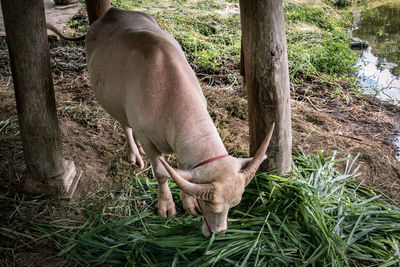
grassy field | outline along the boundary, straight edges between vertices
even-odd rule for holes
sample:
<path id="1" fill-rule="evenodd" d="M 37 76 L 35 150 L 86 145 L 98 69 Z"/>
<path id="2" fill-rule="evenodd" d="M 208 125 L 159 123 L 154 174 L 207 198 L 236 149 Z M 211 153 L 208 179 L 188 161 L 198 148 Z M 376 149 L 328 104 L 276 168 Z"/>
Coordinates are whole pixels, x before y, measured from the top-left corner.
<path id="1" fill-rule="evenodd" d="M 230 0 L 183 0 L 179 1 L 165 0 L 148 1 L 144 0 L 137 1 L 131 0 L 116 0 L 111 1 L 114 6 L 130 10 L 143 11 L 152 15 L 163 29 L 169 32 L 178 40 L 198 75 L 217 74 L 227 67 L 233 66 L 237 68 L 240 57 L 240 18 L 238 1 Z M 330 4 L 319 3 L 315 4 L 299 3 L 299 1 L 285 1 L 284 7 L 290 72 L 293 82 L 299 71 L 307 75 L 314 75 L 329 79 L 351 77 L 357 59 L 356 55 L 350 48 L 348 44 L 350 40 L 347 36 L 347 28 L 351 27 L 351 12 L 337 10 Z M 229 83 L 236 83 L 235 79 L 228 80 Z M 71 20 L 71 25 L 75 24 Z"/>
<path id="2" fill-rule="evenodd" d="M 31 198 L 20 193 L 17 188 L 24 175 L 23 159 L 13 99 L 11 74 L 7 67 L 0 67 L 0 115 L 0 141 L 2 145 L 0 163 L 6 167 L 1 169 L 0 220 L 0 266 L 40 266 L 83 265 L 117 266 L 124 265 L 151 266 L 309 266 L 400 266 L 400 211 L 398 207 L 400 165 L 394 160 L 387 140 L 393 131 L 398 110 L 381 105 L 368 98 L 359 99 L 352 74 L 356 57 L 349 47 L 345 29 L 351 25 L 350 14 L 322 1 L 306 4 L 295 1 L 284 1 L 292 95 L 294 153 L 293 174 L 289 177 L 280 177 L 270 173 L 259 173 L 246 190 L 241 204 L 229 212 L 230 225 L 226 235 L 214 235 L 210 240 L 201 236 L 202 217 L 184 213 L 179 198 L 179 190 L 174 184 L 170 185 L 178 211 L 177 217 L 162 219 L 155 215 L 157 185 L 149 167 L 139 172 L 125 160 L 126 143 L 117 123 L 97 105 L 88 80 L 82 46 L 65 43 L 52 43 L 51 53 L 56 96 L 65 152 L 84 172 L 75 201 L 67 203 L 49 200 L 41 196 Z M 239 74 L 240 20 L 238 1 L 208 0 L 118 0 L 111 3 L 122 8 L 148 12 L 179 41 L 199 79 L 208 102 L 209 112 L 230 154 L 244 157 L 248 154 L 247 99 L 241 88 L 241 78 Z M 72 34 L 85 32 L 87 19 L 81 13 L 69 22 Z M 0 53 L 1 66 L 8 66 L 4 44 Z"/>

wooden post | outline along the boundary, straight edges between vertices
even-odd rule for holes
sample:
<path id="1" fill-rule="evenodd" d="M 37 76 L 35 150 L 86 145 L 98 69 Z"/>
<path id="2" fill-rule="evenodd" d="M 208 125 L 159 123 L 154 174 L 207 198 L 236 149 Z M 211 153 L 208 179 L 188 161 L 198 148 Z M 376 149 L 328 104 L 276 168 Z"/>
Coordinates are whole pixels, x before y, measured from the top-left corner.
<path id="1" fill-rule="evenodd" d="M 240 0 L 240 7 L 242 31 L 242 58 L 244 59 L 242 72 L 244 76 L 244 85 L 248 95 L 249 122 L 250 132 L 250 154 L 254 155 L 265 136 L 268 129 L 272 122 L 276 122 L 275 132 L 268 150 L 268 159 L 262 166 L 262 170 L 277 170 L 282 174 L 291 172 L 291 156 L 292 150 L 291 123 L 290 90 L 285 31 L 284 27 L 283 0 Z"/>
<path id="2" fill-rule="evenodd" d="M 110 7 L 110 0 L 85 0 L 86 6 L 87 11 L 89 19 L 89 24 L 92 25 L 96 20 L 104 15 Z"/>
<path id="3" fill-rule="evenodd" d="M 49 48 L 45 20 L 44 5 L 43 1 L 33 0 L 1 0 L 4 21 L 6 33 L 6 39 L 8 47 L 13 78 L 20 130 L 27 171 L 25 182 L 25 190 L 34 193 L 42 193 L 53 195 L 65 194 L 69 189 L 75 176 L 75 168 L 74 163 L 63 159 L 60 132 L 57 118 L 50 62 Z"/>

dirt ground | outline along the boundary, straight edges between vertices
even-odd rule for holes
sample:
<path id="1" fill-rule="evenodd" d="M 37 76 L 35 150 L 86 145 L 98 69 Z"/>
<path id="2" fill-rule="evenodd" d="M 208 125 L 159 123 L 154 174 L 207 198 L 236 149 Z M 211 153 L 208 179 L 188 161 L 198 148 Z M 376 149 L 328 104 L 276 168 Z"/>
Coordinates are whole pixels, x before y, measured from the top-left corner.
<path id="1" fill-rule="evenodd" d="M 82 8 L 82 4 L 78 2 L 68 5 L 55 5 L 54 0 L 44 0 L 44 4 L 45 10 L 46 21 L 62 31 L 66 29 L 66 24 L 70 17 L 74 15 Z M 4 36 L 5 34 L 2 11 L 1 6 L 0 7 L 0 36 Z M 51 31 L 48 31 L 49 34 L 52 34 Z"/>
<path id="2" fill-rule="evenodd" d="M 313 153 L 318 150 L 324 150 L 328 155 L 336 151 L 343 156 L 360 154 L 361 174 L 359 179 L 368 185 L 375 187 L 394 199 L 400 200 L 400 163 L 395 160 L 395 151 L 391 141 L 399 128 L 399 108 L 381 103 L 369 97 L 345 96 L 331 97 L 332 86 L 317 79 L 309 79 L 300 84 L 293 85 L 292 95 L 293 149 L 301 148 L 307 153 Z M 119 125 L 96 103 L 94 95 L 90 88 L 88 76 L 85 66 L 84 51 L 82 47 L 63 46 L 54 41 L 51 50 L 53 65 L 55 92 L 65 155 L 68 159 L 72 159 L 83 174 L 74 200 L 80 199 L 95 191 L 102 185 L 112 183 L 115 172 L 121 168 L 131 174 L 136 167 L 130 167 L 125 158 L 126 143 Z M 19 137 L 17 118 L 7 51 L 3 49 L 0 53 L 0 121 L 8 122 L 1 127 L 0 138 L 1 143 L 0 154 L 1 169 L 0 174 L 3 180 L 1 193 L 15 191 L 23 181 L 24 171 L 23 154 Z M 247 100 L 240 85 L 232 86 L 219 81 L 217 86 L 203 85 L 204 92 L 209 102 L 209 111 L 215 122 L 223 140 L 231 154 L 246 155 L 248 150 Z M 228 70 L 235 75 L 239 75 L 237 70 Z M 212 75 L 208 79 L 214 79 Z"/>
<path id="3" fill-rule="evenodd" d="M 336 151 L 342 156 L 361 154 L 359 160 L 361 166 L 359 180 L 400 203 L 400 164 L 395 158 L 395 151 L 391 141 L 396 133 L 400 131 L 400 111 L 398 107 L 381 103 L 370 97 L 360 97 L 351 94 L 347 84 L 342 84 L 343 90 L 336 98 L 331 96 L 337 87 L 314 78 L 308 78 L 299 84 L 292 85 L 292 101 L 293 145 L 294 149 L 301 149 L 308 153 L 323 150 L 329 155 Z M 77 167 L 83 174 L 73 201 L 78 201 L 84 199 L 98 191 L 103 186 L 118 188 L 122 180 L 121 173 L 132 177 L 137 169 L 126 161 L 126 143 L 120 126 L 98 105 L 90 88 L 83 46 L 66 45 L 51 38 L 51 53 L 56 100 L 65 157 L 74 161 Z M 7 50 L 3 48 L 0 51 L 0 124 L 0 199 L 15 199 L 22 196 L 19 189 L 23 183 L 25 167 L 19 133 L 12 81 Z M 209 111 L 229 152 L 234 155 L 246 155 L 248 150 L 247 101 L 240 84 L 232 85 L 218 75 L 209 75 L 202 87 L 209 104 Z M 12 246 L 17 253 L 10 261 L 22 266 L 59 266 L 65 261 L 61 258 L 45 259 L 55 253 L 47 240 L 36 242 L 34 247 L 24 244 L 14 244 L 12 240 L 3 247 Z M 61 214 L 54 212 L 54 219 L 65 216 L 79 220 L 80 215 L 73 211 L 65 211 Z M 237 62 L 226 67 L 223 72 L 235 75 L 240 83 Z M 1 216 L 9 216 L 8 210 L 3 210 Z M 151 176 L 148 168 L 141 174 Z M 31 210 L 33 215 L 37 210 Z"/>

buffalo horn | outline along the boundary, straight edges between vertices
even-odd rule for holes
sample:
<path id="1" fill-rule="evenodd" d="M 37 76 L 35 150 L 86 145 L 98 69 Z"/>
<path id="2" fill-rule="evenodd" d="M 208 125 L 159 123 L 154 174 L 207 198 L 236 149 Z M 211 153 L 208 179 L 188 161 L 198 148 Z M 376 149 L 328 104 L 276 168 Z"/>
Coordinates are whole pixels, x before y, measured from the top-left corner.
<path id="1" fill-rule="evenodd" d="M 275 122 L 273 122 L 263 142 L 256 153 L 252 160 L 246 167 L 243 171 L 243 175 L 245 179 L 245 184 L 248 185 L 253 178 L 257 170 L 262 162 L 266 157 L 265 153 L 266 153 L 269 144 L 274 130 L 275 124 Z"/>
<path id="2" fill-rule="evenodd" d="M 171 177 L 180 189 L 187 194 L 197 199 L 207 201 L 211 201 L 213 198 L 213 194 L 214 188 L 211 183 L 203 184 L 199 184 L 193 183 L 188 181 L 182 177 L 166 162 L 164 158 L 160 158 L 161 163 L 162 163 L 168 172 Z"/>

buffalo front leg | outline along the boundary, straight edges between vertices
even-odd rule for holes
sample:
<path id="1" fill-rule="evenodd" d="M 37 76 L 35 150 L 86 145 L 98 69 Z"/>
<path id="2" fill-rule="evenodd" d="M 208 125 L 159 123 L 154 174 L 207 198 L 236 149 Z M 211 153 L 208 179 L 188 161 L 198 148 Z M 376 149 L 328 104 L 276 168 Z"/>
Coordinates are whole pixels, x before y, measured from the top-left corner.
<path id="1" fill-rule="evenodd" d="M 157 214 L 160 216 L 165 218 L 169 216 L 173 216 L 176 215 L 176 211 L 175 204 L 173 200 L 171 192 L 168 185 L 168 180 L 166 179 L 162 183 L 157 177 L 159 187 L 158 189 L 158 193 Z"/>
<path id="2" fill-rule="evenodd" d="M 182 201 L 184 210 L 194 215 L 198 215 L 199 214 L 201 210 L 200 211 L 199 205 L 197 199 L 194 198 L 185 193 L 181 190 L 180 191 L 180 200 Z M 184 168 L 180 161 L 178 161 L 178 167 L 183 170 Z"/>
<path id="3" fill-rule="evenodd" d="M 128 144 L 128 151 L 127 156 L 128 160 L 131 164 L 135 164 L 138 165 L 141 170 L 144 168 L 144 163 L 142 158 L 140 154 L 144 154 L 144 152 L 141 146 L 134 136 L 132 129 L 126 126 L 123 126 L 124 132 L 127 138 Z"/>
<path id="4" fill-rule="evenodd" d="M 183 207 L 185 211 L 190 213 L 194 215 L 199 215 L 197 214 L 201 213 L 197 199 L 194 198 L 188 195 L 181 190 L 180 191 L 180 198 L 183 204 Z"/>
<path id="5" fill-rule="evenodd" d="M 143 143 L 148 158 L 150 162 L 152 167 L 153 175 L 157 180 L 158 184 L 158 192 L 157 199 L 158 197 L 157 210 L 157 214 L 160 216 L 165 218 L 169 216 L 174 216 L 176 213 L 175 203 L 174 203 L 171 192 L 168 185 L 168 179 L 169 175 L 160 161 L 160 159 L 162 156 L 155 148 L 152 144 L 147 144 Z"/>

